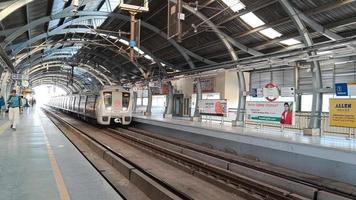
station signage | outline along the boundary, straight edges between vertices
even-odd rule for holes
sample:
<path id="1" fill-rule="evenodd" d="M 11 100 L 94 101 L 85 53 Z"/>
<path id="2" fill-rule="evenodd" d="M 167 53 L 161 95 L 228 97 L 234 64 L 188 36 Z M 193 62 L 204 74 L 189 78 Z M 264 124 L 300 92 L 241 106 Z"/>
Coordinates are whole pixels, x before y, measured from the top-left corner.
<path id="1" fill-rule="evenodd" d="M 215 84 L 215 79 L 214 77 L 211 77 L 207 78 L 200 78 L 200 83 L 202 92 L 206 93 L 210 92 L 214 92 Z M 196 80 L 193 84 L 193 92 L 196 93 L 197 93 L 197 84 Z"/>
<path id="2" fill-rule="evenodd" d="M 159 81 L 152 81 L 150 82 L 149 83 L 149 87 L 154 88 L 161 88 L 161 82 Z"/>
<path id="3" fill-rule="evenodd" d="M 252 88 L 250 92 L 250 96 L 253 97 L 263 97 L 263 88 Z"/>
<path id="4" fill-rule="evenodd" d="M 279 90 L 276 84 L 272 83 L 267 83 L 263 89 L 263 95 L 268 101 L 272 102 L 276 100 L 279 96 Z"/>
<path id="5" fill-rule="evenodd" d="M 356 128 L 356 99 L 354 98 L 347 98 L 349 99 L 344 98 L 346 99 L 330 99 L 329 102 L 330 109 L 329 116 L 330 126 Z"/>
<path id="6" fill-rule="evenodd" d="M 295 95 L 295 88 L 293 87 L 281 87 L 281 96 L 284 97 L 294 97 Z"/>
<path id="7" fill-rule="evenodd" d="M 351 82 L 349 83 L 336 83 L 335 86 L 335 92 L 337 96 L 356 96 L 356 82 Z"/>
<path id="8" fill-rule="evenodd" d="M 295 107 L 294 102 L 273 102 L 253 101 L 248 101 L 246 104 L 246 122 L 266 123 L 279 124 L 290 125 L 294 125 L 295 123 Z"/>

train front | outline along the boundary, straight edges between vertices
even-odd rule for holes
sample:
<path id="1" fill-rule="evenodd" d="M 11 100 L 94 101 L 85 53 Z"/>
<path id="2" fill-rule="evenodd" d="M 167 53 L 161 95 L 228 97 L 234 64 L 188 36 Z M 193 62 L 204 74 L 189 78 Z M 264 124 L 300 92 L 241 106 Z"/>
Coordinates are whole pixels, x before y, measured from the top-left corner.
<path id="1" fill-rule="evenodd" d="M 97 101 L 98 103 L 96 113 L 97 118 L 97 122 L 104 125 L 117 124 L 127 125 L 131 123 L 132 117 L 131 105 L 132 103 L 131 96 L 130 92 L 122 88 L 114 87 L 116 88 L 108 88 L 101 91 Z"/>

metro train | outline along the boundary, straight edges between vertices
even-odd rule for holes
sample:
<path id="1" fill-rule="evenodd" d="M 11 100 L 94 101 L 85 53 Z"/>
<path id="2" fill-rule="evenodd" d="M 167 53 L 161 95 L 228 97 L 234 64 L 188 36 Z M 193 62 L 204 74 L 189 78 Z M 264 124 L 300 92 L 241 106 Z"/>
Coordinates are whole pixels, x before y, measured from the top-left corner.
<path id="1" fill-rule="evenodd" d="M 132 118 L 132 102 L 133 102 L 131 93 L 120 86 L 106 86 L 98 92 L 100 93 L 82 94 L 63 96 L 54 97 L 49 100 L 48 106 L 62 111 L 71 113 L 85 120 L 90 121 L 94 121 L 99 124 L 104 125 L 120 124 L 125 125 L 130 125 Z"/>

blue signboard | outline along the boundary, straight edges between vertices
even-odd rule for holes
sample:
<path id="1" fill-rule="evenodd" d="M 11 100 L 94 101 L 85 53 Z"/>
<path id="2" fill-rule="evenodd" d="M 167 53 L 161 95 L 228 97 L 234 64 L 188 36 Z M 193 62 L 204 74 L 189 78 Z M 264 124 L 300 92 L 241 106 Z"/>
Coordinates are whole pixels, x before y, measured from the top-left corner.
<path id="1" fill-rule="evenodd" d="M 336 83 L 335 86 L 336 95 L 339 96 L 348 96 L 348 87 L 347 83 Z"/>
<path id="2" fill-rule="evenodd" d="M 257 88 L 252 88 L 250 94 L 251 97 L 258 97 L 257 92 Z"/>

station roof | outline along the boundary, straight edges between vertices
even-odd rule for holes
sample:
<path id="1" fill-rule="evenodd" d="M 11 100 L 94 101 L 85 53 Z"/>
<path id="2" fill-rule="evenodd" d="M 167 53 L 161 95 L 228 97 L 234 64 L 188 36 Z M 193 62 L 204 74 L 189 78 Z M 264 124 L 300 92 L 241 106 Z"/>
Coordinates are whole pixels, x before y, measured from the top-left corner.
<path id="1" fill-rule="evenodd" d="M 74 74 L 82 80 L 91 80 L 95 84 L 109 84 L 117 82 L 125 82 L 141 80 L 151 74 L 158 76 L 164 76 L 162 74 L 188 70 L 194 68 L 200 68 L 232 60 L 231 53 L 224 44 L 223 38 L 227 39 L 239 59 L 273 53 L 303 47 L 304 41 L 292 18 L 290 17 L 282 0 L 216 0 L 184 1 L 183 6 L 184 14 L 182 43 L 167 38 L 167 0 L 149 0 L 149 12 L 140 13 L 136 17 L 142 20 L 141 27 L 141 46 L 136 51 L 139 57 L 131 61 L 127 52 L 129 42 L 130 20 L 128 12 L 120 9 L 121 0 L 80 0 L 77 12 L 73 12 L 75 0 L 29 0 L 25 1 L 17 0 L 10 0 L 0 2 L 0 40 L 7 55 L 12 62 L 16 71 L 21 73 L 27 71 L 31 77 L 37 77 L 43 75 L 67 75 L 73 66 L 83 68 Z M 352 0 L 320 0 L 294 1 L 288 0 L 290 6 L 296 11 L 303 20 L 314 43 L 320 43 L 354 36 L 356 29 L 356 2 Z M 329 30 L 331 35 L 324 31 Z"/>

